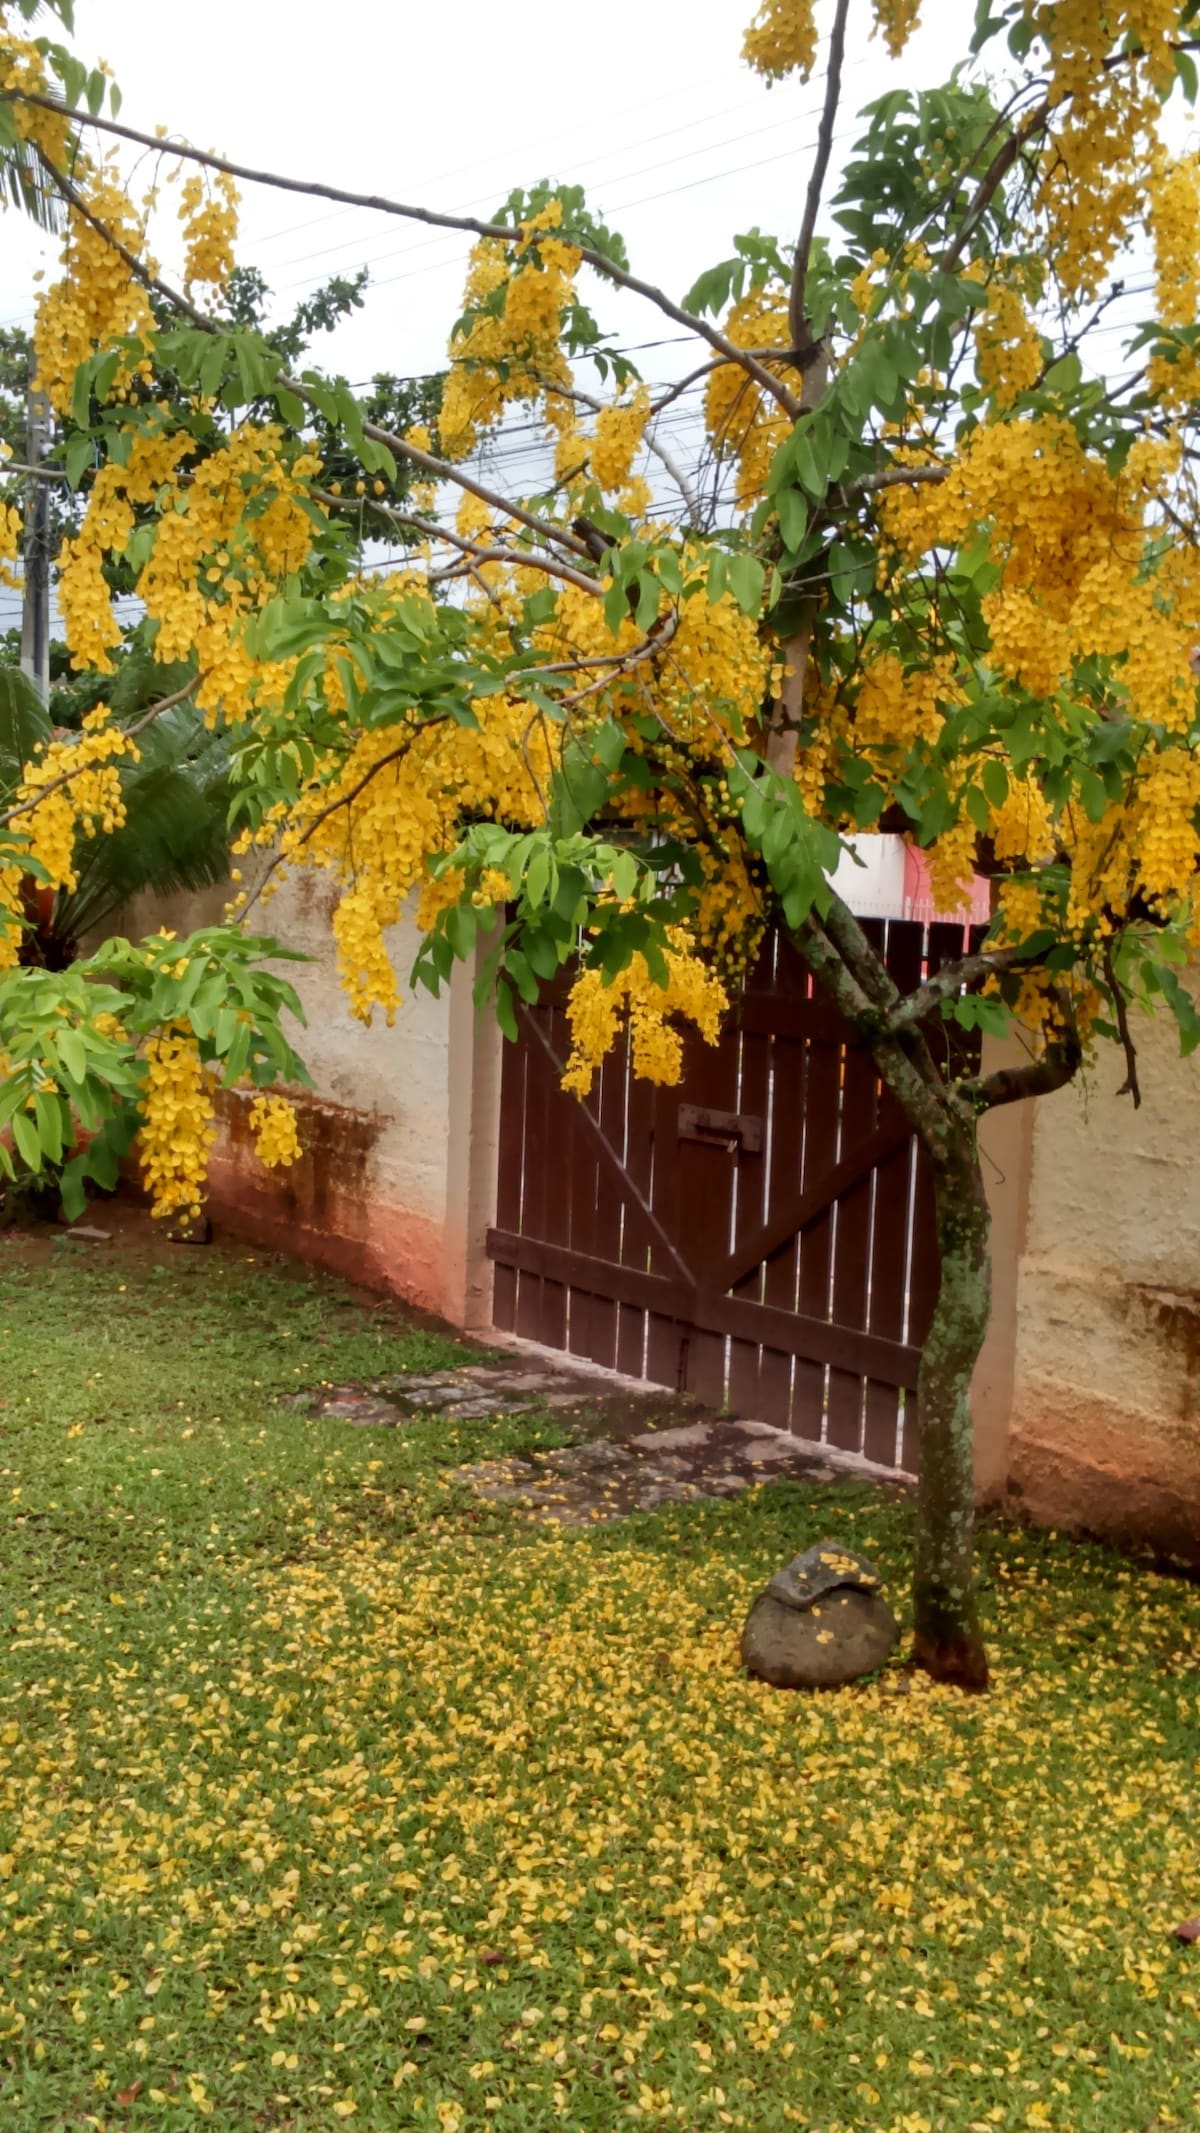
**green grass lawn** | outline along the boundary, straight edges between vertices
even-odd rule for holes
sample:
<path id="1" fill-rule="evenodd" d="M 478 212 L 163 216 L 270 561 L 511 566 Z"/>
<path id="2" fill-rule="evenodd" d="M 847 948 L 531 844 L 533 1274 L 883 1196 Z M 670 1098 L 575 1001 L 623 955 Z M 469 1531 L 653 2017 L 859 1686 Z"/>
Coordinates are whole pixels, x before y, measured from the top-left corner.
<path id="1" fill-rule="evenodd" d="M 550 1422 L 421 1423 L 404 1432 L 357 1430 L 280 1407 L 289 1390 L 452 1361 L 450 1345 L 319 1280 L 228 1252 L 184 1252 L 167 1264 L 0 1239 L 0 2128 L 47 2129 L 393 2129 L 806 2128 L 808 2133 L 944 2133 L 1051 2126 L 1065 2133 L 1136 2133 L 1200 2123 L 1200 1948 L 1177 1945 L 1169 1929 L 1200 1908 L 1200 1593 L 1094 1550 L 1001 1530 L 982 1543 L 996 1691 L 972 1702 L 889 1671 L 877 1685 L 821 1699 L 781 1695 L 741 1678 L 735 1644 L 746 1605 L 772 1568 L 831 1529 L 878 1558 L 898 1598 L 906 1580 L 908 1507 L 860 1489 L 765 1488 L 739 1500 L 562 1536 L 462 1496 L 448 1478 L 459 1460 L 561 1440 Z"/>

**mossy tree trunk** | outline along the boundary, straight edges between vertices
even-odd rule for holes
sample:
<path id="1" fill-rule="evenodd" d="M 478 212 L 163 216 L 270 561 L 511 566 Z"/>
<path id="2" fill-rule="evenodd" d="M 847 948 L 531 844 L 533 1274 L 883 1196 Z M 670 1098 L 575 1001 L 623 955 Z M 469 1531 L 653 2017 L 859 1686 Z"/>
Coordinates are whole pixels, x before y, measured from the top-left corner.
<path id="1" fill-rule="evenodd" d="M 924 1029 L 953 1000 L 996 968 L 997 956 L 979 953 L 942 969 L 903 997 L 848 907 L 835 895 L 824 918 L 812 917 L 791 936 L 816 977 L 875 1060 L 881 1078 L 899 1101 L 926 1151 L 934 1176 L 937 1235 L 941 1259 L 939 1293 L 922 1354 L 918 1385 L 919 1468 L 914 1579 L 914 1662 L 932 1676 L 972 1691 L 987 1687 L 988 1671 L 977 1606 L 974 1566 L 974 1445 L 969 1393 L 990 1317 L 989 1209 L 977 1148 L 977 1120 L 986 1110 L 1064 1087 L 1079 1068 L 1081 1053 L 1065 1004 L 1061 1033 L 1025 1064 L 956 1079 L 934 1055 Z"/>
<path id="2" fill-rule="evenodd" d="M 974 1691 L 987 1686 L 988 1672 L 975 1595 L 974 1558 L 975 1495 L 971 1382 L 990 1317 L 989 1211 L 979 1160 L 972 1146 L 957 1145 L 933 1161 L 940 1281 L 934 1314 L 923 1347 L 918 1383 L 919 1466 L 914 1573 L 914 1661 L 933 1676 Z"/>

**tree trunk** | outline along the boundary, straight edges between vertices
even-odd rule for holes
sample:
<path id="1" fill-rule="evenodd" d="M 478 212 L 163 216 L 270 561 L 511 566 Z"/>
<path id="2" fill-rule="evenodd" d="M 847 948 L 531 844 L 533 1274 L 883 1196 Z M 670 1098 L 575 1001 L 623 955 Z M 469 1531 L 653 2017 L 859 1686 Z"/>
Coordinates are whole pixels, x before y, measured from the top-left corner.
<path id="1" fill-rule="evenodd" d="M 918 1378 L 919 1466 L 914 1583 L 914 1662 L 937 1679 L 977 1692 L 987 1687 L 988 1667 L 977 1615 L 974 1585 L 974 1460 L 970 1389 L 973 1372 L 987 1329 L 990 1310 L 989 1210 L 977 1151 L 957 1132 L 932 1153 L 941 1273 L 937 1302 L 923 1351 Z"/>

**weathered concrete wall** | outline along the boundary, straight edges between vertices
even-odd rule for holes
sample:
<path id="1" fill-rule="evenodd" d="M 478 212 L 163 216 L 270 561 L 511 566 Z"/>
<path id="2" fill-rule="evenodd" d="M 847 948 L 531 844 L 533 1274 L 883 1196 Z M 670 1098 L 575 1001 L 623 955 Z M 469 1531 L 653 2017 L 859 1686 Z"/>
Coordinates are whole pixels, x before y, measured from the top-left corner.
<path id="1" fill-rule="evenodd" d="M 1031 1140 L 1027 1220 L 1017 1269 L 1014 1376 L 1007 1457 L 1009 1493 L 1036 1521 L 1154 1545 L 1168 1552 L 1200 1561 L 1200 1055 L 1180 1061 L 1174 1026 L 1163 1020 L 1136 1028 L 1143 1099 L 1140 1111 L 1114 1092 L 1124 1075 L 1118 1053 L 1107 1052 L 1089 1085 L 1029 1105 Z"/>
<path id="2" fill-rule="evenodd" d="M 211 1165 L 211 1205 L 218 1220 L 259 1243 L 303 1255 L 467 1326 L 488 1323 L 490 1291 L 483 1248 L 495 1172 L 498 1117 L 498 1032 L 473 1008 L 470 970 L 461 967 L 440 999 L 406 992 L 392 1029 L 379 1016 L 370 1030 L 350 1016 L 340 989 L 329 926 L 332 898 L 319 876 L 297 876 L 283 886 L 263 917 L 263 927 L 311 961 L 280 966 L 303 1001 L 308 1026 L 293 1038 L 313 1077 L 314 1090 L 293 1092 L 305 1155 L 287 1170 L 267 1172 L 255 1158 L 246 1115 L 251 1092 L 222 1094 L 219 1110 L 221 1130 Z M 132 933 L 169 926 L 181 934 L 220 919 L 226 890 L 131 909 L 124 921 Z M 418 938 L 406 921 L 388 941 L 403 990 Z"/>

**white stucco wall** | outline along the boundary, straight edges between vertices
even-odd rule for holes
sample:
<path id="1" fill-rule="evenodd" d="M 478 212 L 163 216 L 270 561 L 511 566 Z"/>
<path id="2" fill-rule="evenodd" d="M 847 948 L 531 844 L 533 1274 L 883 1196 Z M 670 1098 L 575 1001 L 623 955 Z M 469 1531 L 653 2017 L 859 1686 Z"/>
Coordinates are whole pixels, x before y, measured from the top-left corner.
<path id="1" fill-rule="evenodd" d="M 1107 1048 L 1087 1082 L 1039 1102 L 1033 1110 L 1027 1220 L 1017 1273 L 1015 1380 L 1008 1453 L 1010 1486 L 1038 1518 L 1126 1537 L 1149 1537 L 1170 1551 L 1200 1558 L 1200 1054 L 1181 1060 L 1175 1026 L 1165 1019 L 1135 1025 L 1143 1105 L 1117 1094 L 1124 1066 L 1116 1048 Z"/>
<path id="2" fill-rule="evenodd" d="M 245 1116 L 247 1097 L 224 1097 L 211 1177 L 214 1215 L 264 1242 L 306 1254 L 462 1323 L 479 1323 L 488 1314 L 481 1240 L 491 1214 L 487 1191 L 495 1170 L 494 1088 L 499 1036 L 470 1000 L 473 972 L 463 966 L 438 999 L 407 984 L 419 936 L 409 920 L 394 928 L 387 942 L 401 984 L 402 1002 L 390 1029 L 379 1013 L 369 1028 L 351 1016 L 339 983 L 330 926 L 334 895 L 319 875 L 297 875 L 286 882 L 255 923 L 309 961 L 279 965 L 303 1002 L 307 1026 L 290 1033 L 314 1080 L 312 1092 L 295 1092 L 305 1158 L 286 1172 L 266 1173 L 254 1158 Z M 221 918 L 227 890 L 131 908 L 124 921 L 131 933 L 169 926 L 181 935 Z"/>

